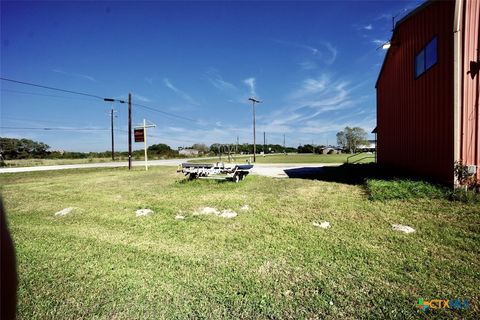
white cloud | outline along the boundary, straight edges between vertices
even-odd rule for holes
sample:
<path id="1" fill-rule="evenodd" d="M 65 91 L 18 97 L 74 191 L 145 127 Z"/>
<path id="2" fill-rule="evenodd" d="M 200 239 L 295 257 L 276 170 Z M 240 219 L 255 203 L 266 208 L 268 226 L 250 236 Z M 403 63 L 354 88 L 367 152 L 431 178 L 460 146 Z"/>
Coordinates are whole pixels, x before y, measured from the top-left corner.
<path id="1" fill-rule="evenodd" d="M 171 90 L 179 96 L 191 104 L 196 105 L 198 105 L 198 103 L 189 95 L 183 91 L 179 89 L 172 84 L 168 78 L 164 78 L 164 83 L 168 89 L 169 88 Z"/>
<path id="2" fill-rule="evenodd" d="M 298 65 L 304 70 L 313 70 L 317 68 L 318 67 L 317 63 L 311 60 L 304 60 L 306 61 L 299 62 Z"/>
<path id="3" fill-rule="evenodd" d="M 372 24 L 368 24 L 368 25 L 362 27 L 362 29 L 370 31 L 371 30 L 373 30 L 373 28 Z"/>
<path id="4" fill-rule="evenodd" d="M 280 40 L 273 40 L 277 43 L 288 46 L 303 49 L 309 52 L 313 58 L 317 59 L 328 65 L 330 65 L 334 63 L 337 57 L 338 51 L 331 43 L 324 41 L 319 43 L 319 47 L 314 47 L 309 45 L 301 44 L 293 42 Z M 306 64 L 307 68 L 309 67 L 313 67 L 313 64 L 309 63 L 311 64 Z"/>
<path id="5" fill-rule="evenodd" d="M 338 53 L 337 49 L 327 42 L 323 43 L 323 44 L 327 49 L 330 53 L 330 57 L 326 57 L 324 58 L 324 62 L 329 65 L 334 63 L 336 59 Z"/>
<path id="6" fill-rule="evenodd" d="M 250 78 L 246 78 L 248 79 L 243 80 L 244 84 L 245 84 L 249 87 L 250 91 L 250 95 L 254 97 L 256 97 L 257 96 L 255 88 L 256 83 L 256 79 L 252 77 Z"/>
<path id="7" fill-rule="evenodd" d="M 297 128 L 297 131 L 302 132 L 306 130 L 306 123 L 309 121 L 321 121 L 323 128 L 321 132 L 325 132 L 331 129 L 326 129 L 326 118 L 333 116 L 331 111 L 340 110 L 346 112 L 366 99 L 354 98 L 351 92 L 361 85 L 352 86 L 348 81 L 341 79 L 334 80 L 328 74 L 323 74 L 316 78 L 308 78 L 302 81 L 299 87 L 287 95 L 285 106 L 280 108 L 275 112 L 267 116 L 263 116 L 258 117 L 260 125 L 264 125 L 271 130 L 289 131 L 292 128 Z"/>
<path id="8" fill-rule="evenodd" d="M 167 126 L 167 130 L 173 132 L 185 132 L 188 131 L 184 128 L 178 127 L 170 127 L 172 126 L 168 127 Z"/>
<path id="9" fill-rule="evenodd" d="M 153 78 L 149 77 L 145 77 L 144 79 L 148 84 L 152 85 L 153 83 Z"/>
<path id="10" fill-rule="evenodd" d="M 68 72 L 62 70 L 56 69 L 52 69 L 53 72 L 65 75 L 88 80 L 92 82 L 99 82 L 93 77 L 88 75 L 76 73 Z"/>
<path id="11" fill-rule="evenodd" d="M 382 45 L 388 41 L 385 40 L 375 39 L 371 41 L 373 42 L 371 43 L 375 43 L 374 44 L 379 46 Z"/>
<path id="12" fill-rule="evenodd" d="M 305 79 L 302 83 L 300 88 L 294 91 L 290 96 L 291 99 L 297 99 L 303 97 L 307 95 L 315 94 L 325 90 L 326 86 L 329 81 L 329 79 L 328 75 L 324 74 L 322 75 L 316 79 L 312 78 Z"/>
<path id="13" fill-rule="evenodd" d="M 211 84 L 215 87 L 220 90 L 229 90 L 231 91 L 239 89 L 233 84 L 224 80 L 220 74 L 215 70 L 211 70 L 207 71 L 207 78 Z"/>
<path id="14" fill-rule="evenodd" d="M 133 94 L 133 98 L 134 98 L 141 101 L 142 102 L 151 102 L 151 100 L 149 98 L 142 96 L 138 94 Z"/>

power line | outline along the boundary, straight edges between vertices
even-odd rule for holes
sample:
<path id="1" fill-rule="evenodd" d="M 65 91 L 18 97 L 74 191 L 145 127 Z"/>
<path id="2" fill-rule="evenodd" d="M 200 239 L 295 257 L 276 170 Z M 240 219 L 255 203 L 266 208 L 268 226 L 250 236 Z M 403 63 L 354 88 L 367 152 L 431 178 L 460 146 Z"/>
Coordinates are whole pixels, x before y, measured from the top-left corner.
<path id="1" fill-rule="evenodd" d="M 69 124 L 74 125 L 81 125 L 81 123 L 73 123 L 68 121 L 75 120 L 72 118 L 68 119 L 62 118 L 64 119 L 60 119 L 56 118 L 56 120 L 35 119 L 31 119 L 21 118 L 6 116 L 2 116 L 2 120 L 9 120 L 3 122 L 17 122 L 15 123 L 22 122 L 42 123 L 53 124 L 61 124 L 65 125 Z"/>
<path id="2" fill-rule="evenodd" d="M 53 87 L 42 85 L 21 81 L 0 77 L 0 80 L 26 85 L 43 88 L 47 89 L 52 90 L 69 93 L 74 94 L 91 97 L 97 98 L 102 100 L 105 98 L 93 94 L 75 91 L 69 90 Z"/>
<path id="3" fill-rule="evenodd" d="M 55 87 L 47 86 L 28 82 L 15 80 L 7 78 L 1 77 L 0 76 L 0 80 L 31 86 L 36 87 L 63 92 L 85 96 L 99 99 L 107 102 L 106 98 L 102 97 L 98 95 L 82 92 L 70 90 L 63 89 Z M 132 103 L 132 105 L 140 107 L 151 111 L 156 112 L 172 117 L 184 120 L 193 122 L 198 123 L 198 120 L 193 119 L 168 112 L 164 111 L 148 106 L 142 104 Z M 28 93 L 31 94 L 36 94 L 34 93 Z M 40 93 L 36 95 L 41 95 Z"/>
<path id="4" fill-rule="evenodd" d="M 160 136 L 153 134 L 149 134 L 150 137 L 158 138 L 164 140 L 180 142 L 194 143 L 198 143 L 198 141 L 188 140 L 182 140 L 168 137 L 164 136 Z"/>
<path id="5" fill-rule="evenodd" d="M 2 87 L 1 91 L 6 92 L 21 94 L 25 94 L 32 95 L 50 97 L 61 98 L 74 99 L 89 100 L 75 97 L 68 96 L 52 95 L 39 93 L 33 92 L 23 91 L 4 89 Z"/>
<path id="6" fill-rule="evenodd" d="M 55 127 L 17 127 L 1 126 L 0 129 L 4 129 L 23 130 L 35 130 L 56 131 L 108 131 L 111 129 L 107 128 L 75 128 Z M 126 131 L 124 130 L 117 130 L 120 131 Z"/>
<path id="7" fill-rule="evenodd" d="M 158 109 L 144 105 L 135 103 L 132 103 L 133 106 L 137 106 L 145 109 L 163 114 L 173 117 L 185 120 L 187 121 L 198 122 L 198 120 L 192 119 L 187 117 L 181 116 L 171 113 L 164 111 L 162 111 Z"/>

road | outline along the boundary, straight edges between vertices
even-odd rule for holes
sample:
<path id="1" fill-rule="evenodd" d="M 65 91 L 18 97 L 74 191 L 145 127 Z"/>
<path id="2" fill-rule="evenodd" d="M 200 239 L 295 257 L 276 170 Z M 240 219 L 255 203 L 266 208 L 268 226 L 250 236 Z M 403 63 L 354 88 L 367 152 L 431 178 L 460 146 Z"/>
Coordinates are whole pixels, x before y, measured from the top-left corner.
<path id="1" fill-rule="evenodd" d="M 329 164 L 316 163 L 305 163 L 307 164 L 296 163 L 280 164 L 282 163 L 268 164 L 263 163 L 261 164 L 255 164 L 251 172 L 253 174 L 272 177 L 283 178 L 289 178 L 285 172 L 286 169 L 297 169 L 304 168 L 310 172 L 312 171 L 321 170 L 322 167 L 329 166 L 338 166 L 342 164 L 328 163 Z M 30 172 L 39 171 L 60 170 L 71 169 L 94 168 L 128 167 L 128 162 L 106 162 L 104 163 L 95 163 L 81 164 L 63 165 L 24 167 L 0 168 L 0 173 L 7 173 Z M 194 159 L 170 159 L 166 160 L 151 160 L 148 162 L 149 166 L 177 166 L 184 162 L 187 162 Z M 145 165 L 144 161 L 133 161 L 131 166 L 139 167 Z"/>

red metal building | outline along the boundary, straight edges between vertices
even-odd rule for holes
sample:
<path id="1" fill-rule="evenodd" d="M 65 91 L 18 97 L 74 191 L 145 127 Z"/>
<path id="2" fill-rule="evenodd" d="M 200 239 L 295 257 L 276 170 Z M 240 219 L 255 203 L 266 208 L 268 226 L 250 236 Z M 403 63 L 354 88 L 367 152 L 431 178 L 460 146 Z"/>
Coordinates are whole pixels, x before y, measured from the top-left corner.
<path id="1" fill-rule="evenodd" d="M 402 169 L 448 183 L 454 183 L 454 166 L 456 161 L 462 161 L 480 180 L 480 151 L 479 76 L 478 67 L 480 63 L 479 51 L 480 37 L 480 0 L 454 0 L 450 1 L 428 1 L 396 23 L 387 53 L 376 84 L 377 94 L 377 141 L 378 163 Z"/>

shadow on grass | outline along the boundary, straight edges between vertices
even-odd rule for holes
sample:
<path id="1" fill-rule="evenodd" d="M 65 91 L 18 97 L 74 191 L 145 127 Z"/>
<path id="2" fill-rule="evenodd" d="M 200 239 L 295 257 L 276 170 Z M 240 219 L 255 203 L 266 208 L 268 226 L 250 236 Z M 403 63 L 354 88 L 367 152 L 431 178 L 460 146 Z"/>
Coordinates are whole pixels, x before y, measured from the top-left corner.
<path id="1" fill-rule="evenodd" d="M 298 168 L 285 170 L 286 174 L 291 178 L 311 179 L 355 185 L 363 185 L 370 200 L 408 199 L 419 198 L 447 198 L 450 193 L 447 187 L 438 184 L 422 177 L 395 170 L 389 170 L 374 163 L 367 164 L 346 164 L 336 167 Z"/>
<path id="2" fill-rule="evenodd" d="M 370 163 L 366 164 L 344 164 L 340 166 L 332 167 L 308 167 L 288 169 L 284 170 L 289 178 L 294 178 L 318 180 L 356 185 L 362 184 L 369 179 L 394 180 L 407 178 L 413 180 L 420 180 L 420 179 L 404 173 L 396 172 L 381 167 L 375 163 Z"/>
<path id="3" fill-rule="evenodd" d="M 181 184 L 197 184 L 204 183 L 202 184 L 209 183 L 219 184 L 228 183 L 233 183 L 232 180 L 233 179 L 223 178 L 201 178 L 193 179 L 183 178 L 185 179 L 177 180 L 176 183 Z"/>

